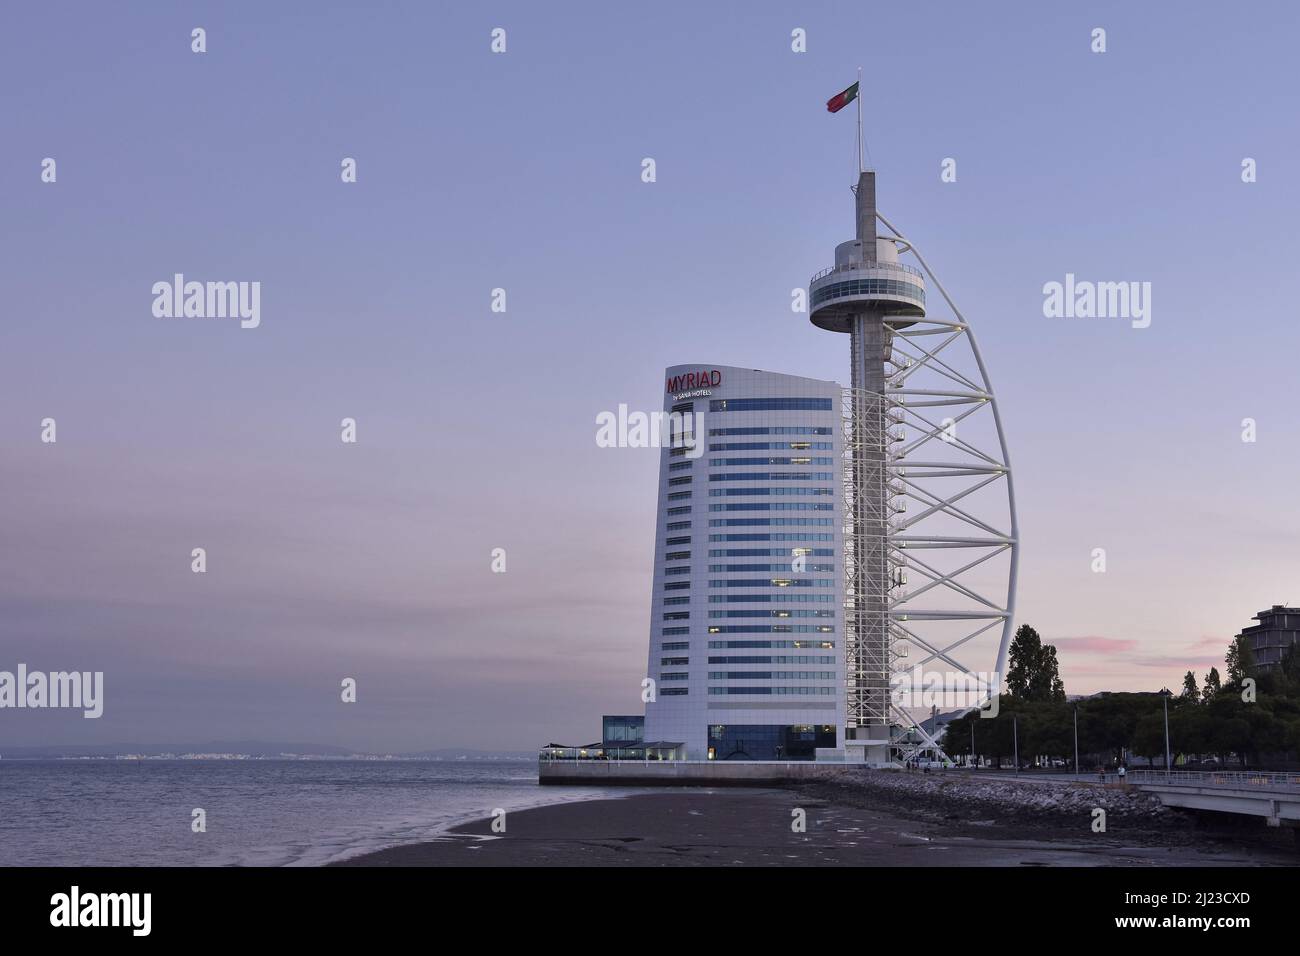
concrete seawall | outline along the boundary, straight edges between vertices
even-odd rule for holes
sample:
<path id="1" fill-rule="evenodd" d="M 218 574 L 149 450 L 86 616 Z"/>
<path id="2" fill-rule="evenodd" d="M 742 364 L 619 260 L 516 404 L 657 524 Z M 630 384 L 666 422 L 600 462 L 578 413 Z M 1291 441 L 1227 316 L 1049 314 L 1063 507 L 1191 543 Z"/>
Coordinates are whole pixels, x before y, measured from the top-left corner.
<path id="1" fill-rule="evenodd" d="M 544 784 L 565 784 L 626 786 L 630 785 L 701 786 L 747 786 L 824 779 L 827 766 L 810 761 L 773 762 L 709 761 L 645 761 L 558 760 L 539 762 L 539 783 Z"/>

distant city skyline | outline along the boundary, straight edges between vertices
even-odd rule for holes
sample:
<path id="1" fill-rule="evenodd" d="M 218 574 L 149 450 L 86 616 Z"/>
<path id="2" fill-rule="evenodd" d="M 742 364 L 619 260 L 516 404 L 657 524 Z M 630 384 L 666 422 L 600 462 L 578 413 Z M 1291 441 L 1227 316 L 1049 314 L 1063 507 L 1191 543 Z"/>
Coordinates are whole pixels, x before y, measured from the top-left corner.
<path id="1" fill-rule="evenodd" d="M 638 712 L 650 607 L 658 450 L 598 447 L 598 414 L 660 408 L 663 368 L 695 360 L 836 381 L 846 377 L 843 342 L 814 332 L 789 303 L 854 226 L 846 210 L 856 162 L 852 119 L 824 108 L 863 69 L 863 108 L 882 212 L 920 243 L 976 329 L 998 393 L 1015 472 L 1022 546 L 1017 617 L 1057 647 L 1067 693 L 1158 689 L 1209 669 L 1261 609 L 1300 602 L 1300 520 L 1291 497 L 1300 458 L 1293 380 L 1297 179 L 1286 170 L 1300 143 L 1291 115 L 1294 8 L 1260 3 L 1248 18 L 1193 4 L 1169 13 L 1106 2 L 1058 11 L 1026 2 L 994 6 L 746 8 L 742 18 L 669 3 L 643 8 L 505 3 L 488 11 L 402 2 L 363 12 L 333 5 L 11 10 L 0 46 L 0 100 L 11 122 L 0 167 L 7 317 L 0 343 L 0 529 L 0 669 L 104 671 L 104 717 L 69 711 L 0 711 L 0 753 L 21 746 L 275 738 L 367 751 L 514 750 L 593 739 L 599 714 Z M 259 321 L 155 316 L 153 286 L 179 273 L 198 282 L 260 282 Z M 1044 286 L 1067 279 L 1150 283 L 1148 328 L 1121 318 L 1047 318 Z M 492 28 L 508 31 L 507 53 L 490 52 Z M 193 27 L 207 29 L 207 53 L 190 52 Z M 357 704 L 339 701 L 345 677 L 357 679 Z M 40 441 L 44 419 L 57 420 L 57 443 Z M 807 53 L 791 51 L 793 29 L 807 31 Z M 1106 53 L 1091 52 L 1093 29 L 1106 29 Z M 339 441 L 346 418 L 356 420 L 357 443 Z M 44 158 L 57 160 L 57 181 L 41 182 Z M 357 182 L 340 181 L 344 159 L 356 159 Z M 191 572 L 192 549 L 202 547 L 208 570 Z"/>

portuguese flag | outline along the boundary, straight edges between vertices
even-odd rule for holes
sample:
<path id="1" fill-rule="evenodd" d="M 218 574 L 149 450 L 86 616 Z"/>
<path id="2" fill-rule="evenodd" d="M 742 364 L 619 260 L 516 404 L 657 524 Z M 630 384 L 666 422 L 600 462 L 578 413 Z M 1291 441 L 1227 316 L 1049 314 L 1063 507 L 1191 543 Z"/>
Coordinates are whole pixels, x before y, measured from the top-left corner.
<path id="1" fill-rule="evenodd" d="M 859 83 L 855 83 L 843 91 L 837 94 L 826 102 L 826 107 L 829 112 L 834 113 L 846 106 L 857 98 L 859 91 Z"/>

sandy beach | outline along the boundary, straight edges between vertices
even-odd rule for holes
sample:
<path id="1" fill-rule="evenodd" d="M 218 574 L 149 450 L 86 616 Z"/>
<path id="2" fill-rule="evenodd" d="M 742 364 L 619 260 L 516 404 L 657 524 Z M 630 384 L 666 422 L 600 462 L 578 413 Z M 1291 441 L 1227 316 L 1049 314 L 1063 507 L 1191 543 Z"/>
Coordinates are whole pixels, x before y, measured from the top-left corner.
<path id="1" fill-rule="evenodd" d="M 1295 865 L 1300 857 L 1286 842 L 1270 841 L 1261 829 L 1210 831 L 1180 815 L 1159 821 L 1113 818 L 1105 834 L 1093 833 L 1088 814 L 1039 814 L 957 806 L 932 799 L 907 806 L 908 799 L 832 782 L 784 789 L 677 788 L 614 799 L 598 799 L 518 811 L 507 816 L 505 834 L 492 833 L 489 819 L 451 828 L 438 840 L 371 853 L 334 864 L 356 866 L 764 866 L 787 865 L 850 866 L 1230 866 Z M 792 830 L 796 810 L 805 812 L 806 832 Z"/>

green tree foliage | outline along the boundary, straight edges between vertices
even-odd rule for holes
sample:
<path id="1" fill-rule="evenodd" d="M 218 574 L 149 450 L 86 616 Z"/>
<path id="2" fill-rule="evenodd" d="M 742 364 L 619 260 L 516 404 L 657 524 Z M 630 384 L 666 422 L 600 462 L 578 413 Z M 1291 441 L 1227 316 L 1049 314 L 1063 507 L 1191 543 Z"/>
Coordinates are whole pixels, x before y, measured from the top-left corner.
<path id="1" fill-rule="evenodd" d="M 1212 667 L 1205 678 L 1202 694 L 1203 702 L 1207 703 L 1215 697 L 1221 690 L 1221 679 L 1217 668 Z"/>
<path id="2" fill-rule="evenodd" d="M 1240 688 L 1244 679 L 1250 675 L 1255 665 L 1252 649 L 1248 638 L 1244 635 L 1238 635 L 1231 644 L 1225 658 L 1228 679 L 1230 684 Z"/>
<path id="3" fill-rule="evenodd" d="M 1063 702 L 1065 698 L 1064 686 L 1059 675 L 1059 667 L 1055 646 L 1044 645 L 1038 632 L 1029 625 L 1021 625 L 1017 630 L 1010 647 L 1009 668 L 1006 680 L 1009 695 L 1020 700 L 1042 702 Z"/>
<path id="4" fill-rule="evenodd" d="M 1164 766 L 1166 700 L 1158 693 L 1107 693 L 1067 704 L 1059 684 L 1055 649 L 1044 647 L 1037 632 L 1024 625 L 1016 633 L 1007 681 L 1010 693 L 1001 697 L 998 717 L 984 718 L 975 710 L 949 724 L 943 745 L 951 757 L 970 755 L 973 729 L 976 756 L 1000 766 L 1010 762 L 1014 748 L 1013 724 L 1017 727 L 1021 762 L 1042 764 L 1060 761 L 1072 769 L 1074 758 L 1075 715 L 1077 711 L 1080 768 L 1090 772 L 1099 762 L 1111 764 L 1127 755 L 1149 758 L 1156 767 Z M 1271 765 L 1300 756 L 1300 650 L 1292 649 L 1277 669 L 1252 673 L 1254 662 L 1248 643 L 1234 639 L 1227 653 L 1227 681 L 1212 667 L 1198 691 L 1195 673 L 1185 674 L 1182 694 L 1167 700 L 1169 746 L 1174 762 L 1183 765 Z M 1241 699 L 1241 680 L 1248 676 L 1256 678 L 1258 694 L 1253 704 Z"/>

